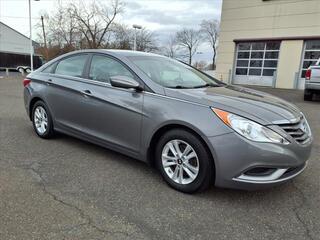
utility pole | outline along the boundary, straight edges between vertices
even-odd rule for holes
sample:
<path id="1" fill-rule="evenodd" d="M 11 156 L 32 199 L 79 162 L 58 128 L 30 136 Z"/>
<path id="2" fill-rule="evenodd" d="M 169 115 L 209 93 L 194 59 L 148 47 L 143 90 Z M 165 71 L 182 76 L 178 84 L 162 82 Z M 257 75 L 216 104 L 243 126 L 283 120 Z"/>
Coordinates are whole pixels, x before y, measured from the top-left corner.
<path id="1" fill-rule="evenodd" d="M 32 37 L 32 24 L 31 17 L 32 19 L 31 8 L 31 0 L 28 1 L 29 9 L 29 25 L 30 41 L 30 70 L 33 71 L 33 59 L 34 51 Z M 41 1 L 39 0 L 33 0 L 36 1 Z"/>
<path id="2" fill-rule="evenodd" d="M 48 60 L 48 51 L 46 37 L 44 25 L 44 20 L 43 16 L 41 16 L 41 20 L 43 33 L 44 44 L 46 55 L 46 60 Z"/>
<path id="3" fill-rule="evenodd" d="M 32 34 L 32 30 L 31 15 L 31 0 L 28 1 L 29 5 L 29 26 L 30 42 L 30 70 L 33 71 L 33 54 L 34 48 L 33 50 Z"/>

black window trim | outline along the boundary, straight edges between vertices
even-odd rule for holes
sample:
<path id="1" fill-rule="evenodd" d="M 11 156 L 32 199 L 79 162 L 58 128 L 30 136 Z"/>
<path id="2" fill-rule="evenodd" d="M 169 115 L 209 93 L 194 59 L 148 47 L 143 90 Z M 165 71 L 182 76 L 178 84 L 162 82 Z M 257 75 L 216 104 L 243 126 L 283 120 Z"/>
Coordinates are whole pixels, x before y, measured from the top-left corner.
<path id="1" fill-rule="evenodd" d="M 116 57 L 107 53 L 93 52 L 79 52 L 81 53 L 68 54 L 67 56 L 60 58 L 49 65 L 40 71 L 41 74 L 48 74 L 54 77 L 55 76 L 74 81 L 78 81 L 86 83 L 89 83 L 101 86 L 111 87 L 113 88 L 110 83 L 105 83 L 100 81 L 96 81 L 89 78 L 89 72 L 91 67 L 91 63 L 93 55 L 102 55 L 110 58 L 120 63 L 121 64 L 132 73 L 135 78 L 141 85 L 143 89 L 142 91 L 145 92 L 154 93 L 154 91 L 125 63 Z M 58 64 L 63 60 L 72 57 L 76 56 L 79 55 L 87 55 L 87 58 L 82 72 L 81 77 L 57 74 L 55 72 Z M 53 65 L 55 65 L 49 74 L 42 71 Z"/>
<path id="2" fill-rule="evenodd" d="M 133 75 L 135 80 L 139 82 L 143 89 L 142 91 L 146 92 L 150 92 L 153 93 L 153 92 L 139 76 L 126 64 L 118 58 L 106 53 L 92 52 L 89 57 L 86 68 L 85 69 L 84 76 L 83 76 L 86 81 L 90 81 L 92 83 L 98 83 L 99 85 L 103 84 L 102 85 L 111 87 L 115 89 L 119 89 L 118 88 L 114 88 L 110 83 L 105 83 L 98 81 L 90 79 L 89 76 L 91 67 L 92 59 L 94 55 L 100 55 L 106 57 L 107 57 L 116 61 L 124 67 Z"/>
<path id="3" fill-rule="evenodd" d="M 50 75 L 58 77 L 61 77 L 68 80 L 81 82 L 85 83 L 89 83 L 101 86 L 107 86 L 108 83 L 104 83 L 99 81 L 95 81 L 88 78 L 86 78 L 87 70 L 89 64 L 91 60 L 92 54 L 91 52 L 86 52 L 82 53 L 79 53 L 71 54 L 62 58 L 59 59 L 53 63 L 48 66 L 49 67 L 53 65 L 55 65 L 52 70 L 49 74 Z M 81 75 L 80 77 L 67 75 L 59 74 L 55 73 L 57 65 L 62 61 L 71 57 L 77 56 L 78 55 L 87 55 L 87 60 L 86 58 L 84 69 L 83 67 Z M 44 69 L 40 72 L 46 74 L 48 74 L 43 72 L 44 71 Z"/>
<path id="4" fill-rule="evenodd" d="M 62 58 L 55 62 L 56 65 L 55 65 L 53 69 L 55 70 L 51 73 L 55 75 L 64 77 L 69 78 L 69 77 L 74 78 L 83 78 L 85 69 L 86 69 L 86 65 L 88 64 L 88 59 L 90 54 L 86 52 L 82 53 L 77 53 L 66 56 Z M 86 58 L 85 65 L 83 66 L 85 66 L 82 70 L 82 72 L 80 76 L 81 77 L 76 76 L 72 76 L 63 74 L 58 74 L 56 73 L 56 69 L 60 62 L 69 58 L 78 56 L 79 55 L 87 55 Z"/>
<path id="5" fill-rule="evenodd" d="M 50 64 L 40 71 L 40 73 L 45 74 L 53 74 L 59 61 L 54 61 L 54 62 Z M 50 72 L 44 72 L 46 69 L 51 68 L 49 67 L 53 67 Z"/>

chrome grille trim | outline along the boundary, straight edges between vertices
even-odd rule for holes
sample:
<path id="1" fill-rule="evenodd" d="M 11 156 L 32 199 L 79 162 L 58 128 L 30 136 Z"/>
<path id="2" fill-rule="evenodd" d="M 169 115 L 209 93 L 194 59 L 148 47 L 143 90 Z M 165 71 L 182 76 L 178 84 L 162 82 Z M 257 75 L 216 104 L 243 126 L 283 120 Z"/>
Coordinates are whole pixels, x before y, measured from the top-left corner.
<path id="1" fill-rule="evenodd" d="M 300 144 L 304 144 L 308 142 L 311 136 L 311 134 L 310 129 L 306 120 L 303 115 L 302 115 L 298 121 L 294 123 L 292 123 L 278 124 L 279 127 L 285 132 L 293 138 L 296 142 Z"/>

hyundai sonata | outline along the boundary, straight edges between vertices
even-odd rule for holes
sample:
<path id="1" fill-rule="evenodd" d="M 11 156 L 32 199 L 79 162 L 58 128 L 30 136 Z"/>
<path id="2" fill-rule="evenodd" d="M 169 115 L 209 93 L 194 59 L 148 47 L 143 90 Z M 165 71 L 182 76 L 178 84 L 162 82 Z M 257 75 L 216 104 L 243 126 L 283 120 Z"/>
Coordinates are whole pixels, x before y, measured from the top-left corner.
<path id="1" fill-rule="evenodd" d="M 293 178 L 304 170 L 311 150 L 312 136 L 308 123 L 302 112 L 295 106 L 281 99 L 268 94 L 238 86 L 227 85 L 188 65 L 159 55 L 131 51 L 109 50 L 87 50 L 73 52 L 56 58 L 30 74 L 23 82 L 25 107 L 37 135 L 42 138 L 51 138 L 55 132 L 61 132 L 114 150 L 157 166 L 164 180 L 172 187 L 178 190 L 189 193 L 206 189 L 211 184 L 220 187 L 247 189 L 256 189 L 281 183 Z"/>

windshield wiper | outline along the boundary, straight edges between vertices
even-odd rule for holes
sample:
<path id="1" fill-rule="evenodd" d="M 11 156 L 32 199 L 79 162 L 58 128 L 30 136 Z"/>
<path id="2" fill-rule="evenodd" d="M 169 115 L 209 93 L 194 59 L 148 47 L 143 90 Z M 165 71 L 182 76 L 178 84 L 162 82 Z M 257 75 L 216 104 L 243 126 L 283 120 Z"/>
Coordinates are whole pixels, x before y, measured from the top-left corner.
<path id="1" fill-rule="evenodd" d="M 207 83 L 207 84 L 195 86 L 191 88 L 200 88 L 213 87 L 217 87 L 218 85 L 211 84 Z"/>
<path id="2" fill-rule="evenodd" d="M 182 89 L 188 89 L 191 87 L 181 86 L 183 85 L 179 85 L 171 87 L 168 88 Z"/>
<path id="3" fill-rule="evenodd" d="M 176 86 L 170 87 L 168 88 L 181 89 L 189 89 L 200 88 L 213 87 L 217 87 L 220 85 L 211 84 L 207 83 L 207 84 L 200 85 L 187 87 L 187 86 L 178 85 Z"/>

